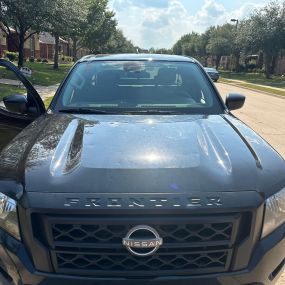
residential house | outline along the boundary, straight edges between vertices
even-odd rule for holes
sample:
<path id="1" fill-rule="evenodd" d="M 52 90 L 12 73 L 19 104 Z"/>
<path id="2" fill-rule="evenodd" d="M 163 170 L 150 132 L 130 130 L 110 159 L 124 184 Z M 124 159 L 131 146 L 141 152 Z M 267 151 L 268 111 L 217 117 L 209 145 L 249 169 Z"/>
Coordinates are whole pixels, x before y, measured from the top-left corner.
<path id="1" fill-rule="evenodd" d="M 17 51 L 17 47 L 15 43 L 16 41 L 17 43 L 17 35 L 15 31 L 11 28 L 12 33 L 13 31 L 15 32 L 11 34 L 13 35 L 8 36 L 2 31 L 0 31 L 0 57 L 4 57 L 4 50 L 8 50 L 12 52 L 16 52 Z M 39 36 L 36 34 L 30 37 L 26 42 L 25 40 L 24 49 L 24 54 L 25 58 L 32 58 L 30 57 L 36 58 L 40 57 L 40 55 Z"/>
<path id="2" fill-rule="evenodd" d="M 43 32 L 39 34 L 40 57 L 41 58 L 52 60 L 54 56 L 55 39 L 51 34 L 46 32 Z M 71 56 L 71 50 L 69 42 L 60 37 L 59 42 L 59 53 L 66 56 Z"/>
<path id="3" fill-rule="evenodd" d="M 54 55 L 55 41 L 54 37 L 50 33 L 42 32 L 43 33 L 33 35 L 25 42 L 24 47 L 24 57 L 27 58 L 44 59 L 53 60 Z M 4 32 L 0 30 L 0 57 L 4 57 L 4 51 L 7 50 L 13 52 L 17 52 L 17 47 L 14 43 L 17 42 L 17 35 L 15 31 L 11 35 L 7 37 L 7 36 Z M 68 56 L 72 56 L 72 40 L 66 40 L 60 37 L 59 46 L 59 51 L 61 55 Z M 78 50 L 78 58 L 88 54 L 88 50 L 82 48 Z"/>

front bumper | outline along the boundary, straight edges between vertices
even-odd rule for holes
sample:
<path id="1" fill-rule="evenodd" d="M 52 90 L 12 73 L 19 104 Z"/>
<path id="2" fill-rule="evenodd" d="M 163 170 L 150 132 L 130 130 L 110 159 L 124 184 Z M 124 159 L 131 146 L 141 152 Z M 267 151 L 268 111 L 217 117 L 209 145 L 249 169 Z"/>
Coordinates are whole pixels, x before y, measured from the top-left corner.
<path id="1" fill-rule="evenodd" d="M 208 284 L 215 285 L 270 285 L 274 284 L 282 273 L 285 259 L 285 224 L 284 224 L 267 237 L 258 243 L 251 257 L 250 262 L 246 268 L 242 270 L 224 273 L 193 276 L 170 276 L 154 278 L 112 278 L 107 276 L 104 278 L 95 278 L 54 274 L 40 272 L 35 269 L 24 245 L 0 229 L 0 275 L 1 270 L 12 278 L 16 284 L 22 283 L 32 285 L 62 285 L 66 284 L 71 285 L 89 285 L 93 284 L 100 285 L 127 285 L 136 284 L 170 285 L 175 284 L 186 285 L 204 285 Z"/>

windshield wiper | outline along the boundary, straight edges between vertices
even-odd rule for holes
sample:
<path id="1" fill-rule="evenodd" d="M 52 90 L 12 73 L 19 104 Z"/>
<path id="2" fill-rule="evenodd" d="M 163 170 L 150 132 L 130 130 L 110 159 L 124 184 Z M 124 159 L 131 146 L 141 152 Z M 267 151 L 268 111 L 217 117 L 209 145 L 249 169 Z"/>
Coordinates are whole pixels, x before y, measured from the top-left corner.
<path id="1" fill-rule="evenodd" d="M 148 114 L 152 115 L 153 113 L 153 115 L 157 114 L 166 115 L 183 114 L 183 112 L 172 111 L 168 110 L 153 110 L 149 109 L 151 110 L 140 110 L 126 111 L 127 114 Z"/>
<path id="2" fill-rule="evenodd" d="M 65 108 L 67 109 L 62 109 L 58 110 L 58 112 L 65 113 L 84 114 L 106 114 L 129 115 L 127 114 L 133 115 L 138 114 L 157 115 L 169 115 L 184 114 L 186 113 L 176 111 L 164 110 L 160 110 L 156 109 L 152 110 L 153 109 L 145 110 L 121 110 L 116 112 L 114 111 L 110 111 L 102 109 L 84 108 Z"/>
<path id="3" fill-rule="evenodd" d="M 105 110 L 96 109 L 90 108 L 65 108 L 67 109 L 62 109 L 58 110 L 58 112 L 65 113 L 85 114 L 115 114 L 117 113 L 107 111 Z"/>

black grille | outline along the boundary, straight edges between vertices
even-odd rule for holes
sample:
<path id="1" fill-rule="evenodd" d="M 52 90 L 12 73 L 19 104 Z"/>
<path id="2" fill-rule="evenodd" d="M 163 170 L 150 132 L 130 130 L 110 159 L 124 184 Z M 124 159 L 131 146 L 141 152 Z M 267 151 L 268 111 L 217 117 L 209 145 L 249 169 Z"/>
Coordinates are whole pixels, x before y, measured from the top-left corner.
<path id="1" fill-rule="evenodd" d="M 134 225 L 90 225 L 68 224 L 53 224 L 52 226 L 54 242 L 81 243 L 87 244 L 100 243 L 120 243 L 126 234 Z M 153 225 L 165 242 L 173 243 L 198 242 L 230 241 L 233 224 L 228 222 L 226 223 L 217 223 L 195 224 L 186 224 L 178 225 L 174 224 L 164 225 Z"/>
<path id="2" fill-rule="evenodd" d="M 61 273 L 92 275 L 103 275 L 110 272 L 119 276 L 133 276 L 179 274 L 196 274 L 218 272 L 224 272 L 228 270 L 236 237 L 237 229 L 241 215 L 196 217 L 180 216 L 175 218 L 166 216 L 144 217 L 110 217 L 106 218 L 76 217 L 58 217 L 42 216 L 42 222 L 47 233 L 46 241 L 50 249 L 55 271 Z M 156 253 L 147 257 L 132 256 L 122 244 L 122 240 L 130 229 L 139 225 L 147 225 L 153 227 L 163 239 L 163 244 Z"/>
<path id="3" fill-rule="evenodd" d="M 108 255 L 92 254 L 88 253 L 82 254 L 72 254 L 57 252 L 56 256 L 59 268 L 92 270 L 125 271 L 137 270 L 141 271 L 164 270 L 182 270 L 180 269 L 189 270 L 212 267 L 219 268 L 223 268 L 227 260 L 228 255 L 228 251 L 218 251 L 216 252 L 194 252 L 182 254 L 159 254 L 148 257 L 136 257 L 123 253 L 115 255 L 113 254 Z"/>

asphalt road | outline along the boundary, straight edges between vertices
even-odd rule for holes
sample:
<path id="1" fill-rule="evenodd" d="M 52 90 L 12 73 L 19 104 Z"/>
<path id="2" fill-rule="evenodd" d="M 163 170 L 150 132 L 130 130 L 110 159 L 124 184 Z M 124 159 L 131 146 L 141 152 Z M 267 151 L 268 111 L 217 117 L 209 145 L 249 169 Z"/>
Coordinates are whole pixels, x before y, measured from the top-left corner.
<path id="1" fill-rule="evenodd" d="M 236 92 L 246 96 L 246 102 L 243 108 L 234 112 L 234 114 L 259 134 L 266 140 L 285 158 L 285 97 L 283 98 L 276 97 L 242 88 L 220 83 L 215 84 L 223 98 L 225 98 L 227 94 Z M 285 271 L 280 279 L 276 285 L 285 285 Z"/>
<path id="2" fill-rule="evenodd" d="M 269 95 L 230 85 L 218 83 L 216 85 L 224 99 L 227 94 L 236 92 L 242 94 L 246 96 L 246 100 L 245 104 L 243 108 L 234 112 L 233 113 L 253 129 L 275 148 L 285 159 L 285 97 L 283 98 L 278 97 Z"/>

